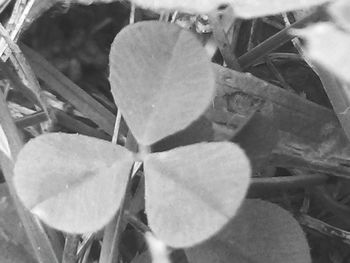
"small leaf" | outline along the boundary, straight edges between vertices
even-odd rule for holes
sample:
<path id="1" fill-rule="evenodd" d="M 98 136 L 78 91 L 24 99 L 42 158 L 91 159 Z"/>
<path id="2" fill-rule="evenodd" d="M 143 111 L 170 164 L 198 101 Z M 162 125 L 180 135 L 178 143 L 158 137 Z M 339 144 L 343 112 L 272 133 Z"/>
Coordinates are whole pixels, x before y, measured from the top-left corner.
<path id="1" fill-rule="evenodd" d="M 185 250 L 190 263 L 229 263 L 233 262 L 246 263 L 278 263 L 282 262 L 287 263 L 311 263 L 309 248 L 304 234 L 300 226 L 290 213 L 276 205 L 265 201 L 251 199 L 245 201 L 236 216 L 218 234 L 211 239 L 195 247 Z"/>
<path id="2" fill-rule="evenodd" d="M 63 231 L 71 233 L 78 233 L 93 232 L 103 227 L 113 216 L 117 210 L 124 194 L 129 172 L 133 162 L 133 155 L 124 148 L 105 141 L 85 136 L 67 134 L 53 133 L 40 136 L 28 142 L 20 152 L 14 170 L 15 175 L 14 182 L 17 192 L 24 205 L 48 225 Z"/>
<path id="3" fill-rule="evenodd" d="M 341 30 L 331 23 L 329 22 L 322 22 L 307 27 L 303 29 L 293 30 L 293 33 L 306 39 L 306 43 L 305 54 L 313 60 L 330 70 L 339 77 L 346 81 L 350 81 L 350 54 L 348 51 L 350 44 L 350 34 Z"/>
<path id="4" fill-rule="evenodd" d="M 7 157 L 11 159 L 12 157 L 11 152 L 7 138 L 5 133 L 1 125 L 0 126 L 0 151 L 4 153 Z"/>
<path id="5" fill-rule="evenodd" d="M 113 95 L 116 103 L 120 109 L 132 133 L 140 144 L 149 145 L 165 137 L 185 128 L 202 114 L 208 106 L 214 94 L 215 86 L 215 80 L 211 64 L 205 50 L 194 36 L 189 32 L 173 24 L 169 24 L 151 21 L 133 24 L 127 27 L 118 34 L 112 45 L 110 56 L 110 79 Z"/>
<path id="6" fill-rule="evenodd" d="M 150 225 L 156 236 L 169 245 L 175 247 L 184 247 L 193 245 L 206 239 L 214 234 L 234 216 L 244 197 L 248 186 L 251 169 L 247 158 L 244 153 L 237 145 L 227 142 L 220 142 L 216 143 L 201 143 L 174 149 L 170 151 L 150 154 L 144 161 L 146 178 L 145 187 L 146 211 Z"/>

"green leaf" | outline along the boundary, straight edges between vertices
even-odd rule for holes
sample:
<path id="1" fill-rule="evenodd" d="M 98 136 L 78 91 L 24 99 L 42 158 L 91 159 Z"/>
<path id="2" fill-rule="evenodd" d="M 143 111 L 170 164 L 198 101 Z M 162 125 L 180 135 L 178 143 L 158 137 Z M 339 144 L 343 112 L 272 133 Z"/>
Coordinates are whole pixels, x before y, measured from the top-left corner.
<path id="1" fill-rule="evenodd" d="M 350 34 L 338 28 L 333 24 L 329 22 L 322 22 L 307 27 L 303 29 L 293 30 L 293 33 L 306 39 L 305 53 L 309 58 L 325 67 L 342 79 L 349 82 L 350 80 L 350 54 L 348 51 L 350 44 Z"/>
<path id="2" fill-rule="evenodd" d="M 185 128 L 202 114 L 209 105 L 215 90 L 215 79 L 212 67 L 206 52 L 194 35 L 176 25 L 151 21 L 134 24 L 123 29 L 116 37 L 111 47 L 110 60 L 110 79 L 113 96 L 135 138 L 140 144 L 149 145 L 165 137 Z"/>
<path id="3" fill-rule="evenodd" d="M 60 230 L 71 233 L 79 233 L 92 232 L 100 229 L 114 216 L 124 195 L 129 173 L 133 162 L 133 156 L 126 148 L 101 140 L 85 136 L 55 133 L 40 136 L 28 142 L 20 152 L 14 169 L 14 184 L 17 192 L 24 205 L 48 225 Z"/>
<path id="4" fill-rule="evenodd" d="M 246 200 L 235 217 L 224 227 L 220 233 L 211 239 L 195 247 L 185 250 L 190 263 L 229 263 L 233 262 L 246 263 L 278 263 L 282 262 L 287 263 L 311 263 L 309 248 L 304 234 L 300 226 L 290 213 L 276 205 L 265 201 L 252 199 Z"/>
<path id="5" fill-rule="evenodd" d="M 146 178 L 145 185 L 146 210 L 149 224 L 156 236 L 169 245 L 175 247 L 182 247 L 191 246 L 210 237 L 223 227 L 236 212 L 244 197 L 249 183 L 249 178 L 251 170 L 249 162 L 243 151 L 235 144 L 227 142 L 219 142 L 217 143 L 201 143 L 174 149 L 170 151 L 150 154 L 145 159 L 144 166 Z"/>

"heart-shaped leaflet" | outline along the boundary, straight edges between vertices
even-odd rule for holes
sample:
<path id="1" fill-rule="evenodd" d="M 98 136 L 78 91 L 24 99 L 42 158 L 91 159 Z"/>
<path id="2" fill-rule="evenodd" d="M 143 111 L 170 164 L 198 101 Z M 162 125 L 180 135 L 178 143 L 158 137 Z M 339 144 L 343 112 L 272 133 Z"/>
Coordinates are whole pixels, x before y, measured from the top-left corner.
<path id="1" fill-rule="evenodd" d="M 129 173 L 134 161 L 133 154 L 124 148 L 109 142 L 86 136 L 60 133 L 52 133 L 40 136 L 28 142 L 18 155 L 14 170 L 14 184 L 17 192 L 24 205 L 47 224 L 59 230 L 71 233 L 83 233 L 96 231 L 103 227 L 113 216 L 116 212 L 124 195 Z"/>
<path id="2" fill-rule="evenodd" d="M 110 80 L 112 92 L 116 103 L 138 143 L 144 145 L 149 145 L 185 128 L 200 116 L 209 105 L 213 97 L 215 89 L 215 79 L 211 63 L 205 50 L 192 33 L 176 25 L 152 21 L 141 22 L 125 27 L 116 37 L 112 45 L 110 55 Z"/>
<path id="3" fill-rule="evenodd" d="M 149 224 L 156 236 L 172 247 L 185 247 L 194 245 L 210 237 L 218 231 L 234 216 L 246 193 L 249 184 L 251 170 L 249 161 L 238 145 L 228 142 L 219 142 L 215 143 L 202 143 L 181 147 L 165 152 L 149 154 L 144 161 L 145 178 L 145 190 L 146 208 Z"/>

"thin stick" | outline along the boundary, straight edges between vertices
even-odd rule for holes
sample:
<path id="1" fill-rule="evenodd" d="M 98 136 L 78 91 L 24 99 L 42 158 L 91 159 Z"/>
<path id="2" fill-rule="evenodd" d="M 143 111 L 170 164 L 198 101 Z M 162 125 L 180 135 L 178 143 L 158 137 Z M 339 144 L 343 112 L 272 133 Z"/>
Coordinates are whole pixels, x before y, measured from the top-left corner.
<path id="1" fill-rule="evenodd" d="M 103 263 L 107 263 L 111 261 L 109 261 L 110 255 L 114 245 L 113 244 L 113 240 L 114 236 L 113 235 L 116 229 L 117 225 L 118 217 L 118 213 L 112 220 L 110 223 L 108 223 L 104 230 L 103 240 L 103 244 L 101 250 L 100 256 L 100 260 L 99 262 Z M 113 135 L 112 139 L 112 143 L 115 144 L 117 143 L 122 115 L 121 114 L 120 110 L 118 109 L 116 120 L 115 122 Z"/>
<path id="2" fill-rule="evenodd" d="M 120 111 L 118 108 L 118 110 L 115 123 L 113 136 L 112 139 L 112 143 L 115 144 L 117 143 L 117 141 L 119 133 L 120 125 L 122 116 Z"/>
<path id="3" fill-rule="evenodd" d="M 350 232 L 341 229 L 328 224 L 322 221 L 307 215 L 304 214 L 297 217 L 297 218 L 300 224 L 306 227 L 316 231 L 320 233 L 334 238 L 338 238 L 342 240 L 346 244 L 350 245 Z"/>
<path id="4" fill-rule="evenodd" d="M 130 171 L 130 172 L 126 189 L 119 209 L 119 213 L 117 215 L 116 225 L 114 233 L 112 240 L 112 247 L 109 258 L 109 263 L 119 262 L 119 257 L 120 253 L 119 249 L 119 245 L 121 238 L 122 231 L 124 230 L 125 224 L 123 221 L 124 216 L 125 208 L 128 207 L 131 199 L 131 185 L 132 185 L 131 181 L 133 174 L 133 167 Z"/>
<path id="5" fill-rule="evenodd" d="M 175 11 L 172 15 L 171 19 L 171 23 L 175 23 L 178 13 L 178 11 Z"/>
<path id="6" fill-rule="evenodd" d="M 93 234 L 91 234 L 85 238 L 78 248 L 77 253 L 77 258 L 82 258 L 84 254 L 88 252 L 89 248 L 93 242 L 95 237 L 95 235 Z"/>

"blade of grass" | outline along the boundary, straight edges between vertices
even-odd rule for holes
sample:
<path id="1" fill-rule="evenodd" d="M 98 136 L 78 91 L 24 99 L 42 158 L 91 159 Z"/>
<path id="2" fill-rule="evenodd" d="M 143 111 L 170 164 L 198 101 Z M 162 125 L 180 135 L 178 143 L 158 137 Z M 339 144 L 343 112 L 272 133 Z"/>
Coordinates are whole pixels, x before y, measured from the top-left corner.
<path id="1" fill-rule="evenodd" d="M 8 110 L 5 99 L 2 92 L 0 90 L 0 122 L 9 143 L 12 159 L 9 159 L 0 152 L 0 163 L 12 198 L 13 198 L 17 211 L 22 222 L 37 258 L 38 262 L 43 263 L 59 263 L 62 255 L 62 248 L 60 247 L 58 238 L 54 240 L 50 240 L 49 236 L 54 237 L 56 233 L 47 234 L 43 226 L 38 219 L 32 216 L 23 206 L 17 196 L 14 186 L 12 182 L 13 174 L 14 161 L 16 157 L 23 145 L 23 143 L 19 135 L 16 127 Z"/>
<path id="2" fill-rule="evenodd" d="M 309 15 L 287 27 L 264 41 L 257 46 L 253 48 L 248 52 L 238 58 L 238 62 L 242 69 L 246 69 L 258 60 L 267 55 L 267 54 L 281 46 L 295 37 L 294 35 L 289 35 L 289 30 L 294 28 L 298 28 L 302 27 L 311 22 L 319 20 L 321 15 L 321 11 L 317 10 Z"/>
<path id="3" fill-rule="evenodd" d="M 27 58 L 37 76 L 46 83 L 48 87 L 52 92 L 57 94 L 69 102 L 86 117 L 90 119 L 106 132 L 111 135 L 113 134 L 115 119 L 115 115 L 104 107 L 85 91 L 71 81 L 55 68 L 50 63 L 37 53 L 23 44 L 21 48 L 24 54 Z"/>
<path id="4" fill-rule="evenodd" d="M 27 0 L 29 1 L 21 0 L 17 0 L 15 3 L 14 9 L 12 13 L 8 23 L 6 27 L 9 33 L 10 39 L 15 42 L 18 40 L 20 34 L 24 29 L 24 24 L 26 24 L 28 16 L 29 13 L 36 1 L 37 0 Z M 6 62 L 11 51 L 9 50 L 8 49 L 8 45 L 2 40 L 0 40 L 0 57 Z"/>
<path id="5" fill-rule="evenodd" d="M 116 215 L 106 226 L 104 230 L 103 241 L 100 255 L 100 259 L 99 262 L 102 263 L 106 263 L 110 262 L 109 260 L 111 253 L 114 244 L 113 243 L 114 234 L 117 228 L 117 224 L 119 216 L 120 211 L 119 209 Z M 112 143 L 117 143 L 117 138 L 118 138 L 121 121 L 122 116 L 120 111 L 118 110 L 114 128 L 114 130 L 112 139 Z"/>
<path id="6" fill-rule="evenodd" d="M 70 130 L 70 131 L 89 136 L 102 139 L 105 140 L 110 140 L 110 136 L 99 130 L 88 125 L 83 122 L 76 119 L 72 117 L 63 111 L 58 109 L 53 108 L 52 110 L 51 110 L 55 117 L 58 124 Z"/>
<path id="7" fill-rule="evenodd" d="M 10 80 L 11 84 L 12 84 L 11 87 L 22 92 L 25 97 L 38 106 L 40 106 L 40 102 L 39 102 L 37 97 L 32 90 L 28 89 L 20 80 L 14 69 L 10 66 L 8 62 L 6 63 L 1 60 L 0 61 L 0 68 L 2 75 L 2 77 L 7 79 Z"/>
<path id="8" fill-rule="evenodd" d="M 269 193 L 272 191 L 278 191 L 289 190 L 297 188 L 305 188 L 325 184 L 329 181 L 329 176 L 321 174 L 303 174 L 305 175 L 288 176 L 284 176 L 261 178 L 252 178 L 251 184 L 249 188 L 248 195 L 247 193 L 248 198 L 258 198 L 261 194 L 265 193 Z"/>
<path id="9" fill-rule="evenodd" d="M 334 74 L 330 72 L 325 68 L 317 63 L 309 59 L 304 55 L 304 51 L 300 42 L 299 39 L 294 39 L 293 44 L 305 61 L 314 71 L 317 74 L 321 81 L 334 110 L 343 128 L 348 139 L 350 140 L 350 95 L 349 91 L 350 85 L 344 81 L 337 78 Z M 288 16 L 286 21 L 288 22 Z"/>
<path id="10" fill-rule="evenodd" d="M 28 64 L 26 60 L 18 46 L 13 41 L 4 27 L 0 24 L 0 35 L 3 37 L 11 52 L 10 55 L 10 60 L 15 69 L 18 76 L 20 80 L 23 84 L 23 86 L 32 91 L 35 95 L 37 100 L 40 104 L 41 109 L 46 113 L 49 120 L 50 118 L 48 110 L 48 106 L 38 81 L 32 69 Z"/>
<path id="11" fill-rule="evenodd" d="M 212 25 L 213 31 L 213 35 L 215 39 L 217 45 L 223 57 L 226 64 L 229 68 L 234 70 L 241 71 L 241 68 L 234 53 L 235 47 L 230 42 L 228 38 L 228 32 L 225 32 L 225 28 L 222 24 L 225 17 L 226 16 L 230 15 L 230 13 L 226 14 L 228 13 L 222 12 L 224 13 L 212 14 L 209 16 L 211 27 Z M 234 25 L 237 21 L 233 21 L 231 26 L 229 30 L 227 31 L 234 30 Z M 233 17 L 233 12 L 232 15 Z"/>
<path id="12" fill-rule="evenodd" d="M 109 263 L 119 262 L 120 251 L 119 248 L 121 237 L 122 234 L 127 224 L 124 220 L 123 221 L 124 217 L 125 209 L 129 206 L 131 199 L 131 190 L 133 173 L 134 167 L 130 171 L 130 173 L 127 186 L 125 192 L 124 197 L 121 203 L 117 217 L 115 229 L 111 243 L 112 245 L 109 257 Z"/>
<path id="13" fill-rule="evenodd" d="M 123 222 L 124 210 L 129 204 L 131 197 L 131 180 L 136 173 L 135 163 L 132 170 L 131 168 L 130 174 L 124 196 L 117 214 L 116 215 L 109 224 L 105 227 L 103 241 L 99 263 L 111 263 L 118 262 L 119 254 L 119 247 L 120 237 L 123 231 L 127 224 Z M 122 117 L 121 113 L 118 108 L 118 110 L 116 118 L 114 128 L 112 139 L 112 143 L 117 143 L 117 139 L 119 134 L 121 121 Z M 130 24 L 134 23 L 136 6 L 132 2 L 131 6 L 129 18 L 129 22 Z"/>
<path id="14" fill-rule="evenodd" d="M 41 111 L 40 111 L 33 114 L 22 117 L 15 120 L 15 123 L 18 128 L 24 128 L 37 125 L 39 123 L 47 121 L 47 115 L 45 112 Z"/>
<path id="15" fill-rule="evenodd" d="M 304 214 L 297 216 L 297 219 L 301 225 L 325 235 L 334 238 L 338 238 L 342 240 L 345 244 L 350 245 L 350 232 L 341 229 L 326 223 L 318 219 L 317 219 L 305 214 Z"/>

